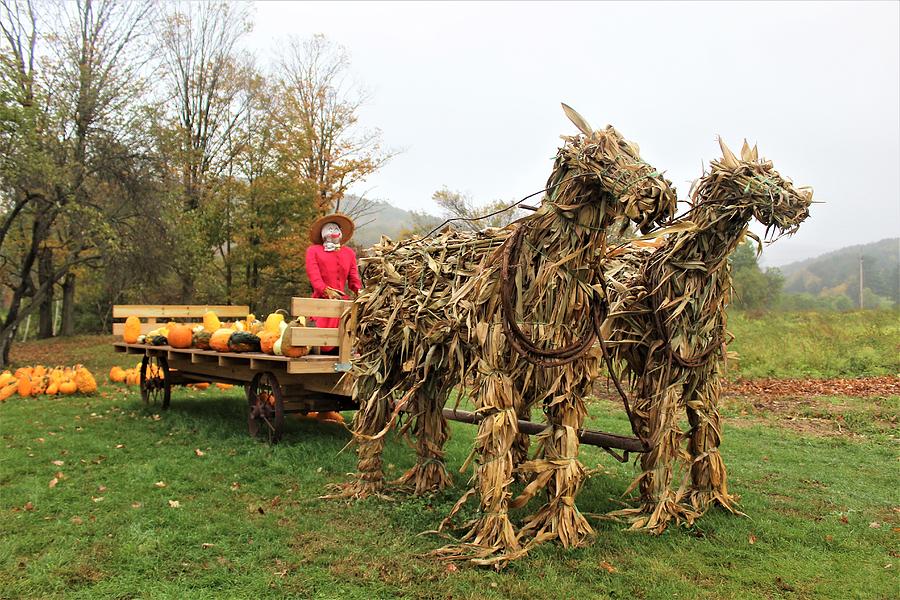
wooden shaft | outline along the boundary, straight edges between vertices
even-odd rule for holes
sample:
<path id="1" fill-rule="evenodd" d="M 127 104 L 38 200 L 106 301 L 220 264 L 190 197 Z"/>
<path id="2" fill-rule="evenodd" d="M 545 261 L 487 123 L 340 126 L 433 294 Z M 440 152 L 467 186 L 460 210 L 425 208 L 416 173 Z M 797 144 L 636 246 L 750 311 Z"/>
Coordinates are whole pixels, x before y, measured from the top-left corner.
<path id="1" fill-rule="evenodd" d="M 613 448 L 637 453 L 644 452 L 648 450 L 638 438 L 588 430 L 578 431 L 578 436 L 580 443 L 603 448 Z M 473 424 L 479 423 L 485 416 L 476 413 L 465 411 L 444 408 L 443 413 L 444 417 L 451 420 Z M 519 431 L 531 435 L 539 434 L 547 429 L 548 425 L 519 419 L 518 424 Z"/>

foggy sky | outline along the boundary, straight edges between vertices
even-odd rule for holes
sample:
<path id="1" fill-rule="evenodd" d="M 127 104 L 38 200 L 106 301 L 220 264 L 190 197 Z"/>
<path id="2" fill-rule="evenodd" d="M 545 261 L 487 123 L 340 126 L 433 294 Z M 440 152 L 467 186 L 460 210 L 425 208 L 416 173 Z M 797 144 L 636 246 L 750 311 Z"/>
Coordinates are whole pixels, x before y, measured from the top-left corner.
<path id="1" fill-rule="evenodd" d="M 299 4 L 259 2 L 255 8 L 255 27 L 247 42 L 263 65 L 270 62 L 281 38 L 322 33 L 350 51 L 353 74 L 373 95 L 361 115 L 362 125 L 382 129 L 386 146 L 405 150 L 353 192 L 384 199 L 402 208 L 437 212 L 430 196 L 443 185 L 466 192 L 479 201 L 515 200 L 544 187 L 561 134 L 576 133 L 558 106 L 561 101 L 575 107 L 596 129 L 610 123 L 640 145 L 644 160 L 665 171 L 685 200 L 691 181 L 702 174 L 702 165 L 718 157 L 717 134 L 737 151 L 745 137 L 798 185 L 813 185 L 818 203 L 798 234 L 765 249 L 764 263 L 775 266 L 844 246 L 900 236 L 900 3 L 597 4 L 579 3 L 425 3 Z"/>

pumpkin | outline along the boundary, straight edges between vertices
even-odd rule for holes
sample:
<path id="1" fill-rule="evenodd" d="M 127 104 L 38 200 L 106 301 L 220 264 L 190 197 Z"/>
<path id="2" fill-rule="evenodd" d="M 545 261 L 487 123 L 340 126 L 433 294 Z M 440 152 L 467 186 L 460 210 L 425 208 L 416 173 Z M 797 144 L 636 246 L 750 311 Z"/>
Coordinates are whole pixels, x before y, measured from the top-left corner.
<path id="1" fill-rule="evenodd" d="M 0 376 L 0 388 L 4 387 L 15 378 L 13 374 L 8 371 L 4 371 Z"/>
<path id="2" fill-rule="evenodd" d="M 233 384 L 217 383 L 215 385 L 218 389 L 223 390 L 228 390 L 234 387 Z"/>
<path id="3" fill-rule="evenodd" d="M 74 394 L 78 389 L 76 382 L 71 380 L 67 380 L 60 383 L 59 387 L 59 391 L 61 394 L 68 395 Z"/>
<path id="4" fill-rule="evenodd" d="M 344 423 L 344 419 L 342 415 L 335 411 L 328 411 L 324 412 L 319 412 L 316 417 L 318 420 L 323 421 L 339 423 Z"/>
<path id="5" fill-rule="evenodd" d="M 292 346 L 290 342 L 290 335 L 291 327 L 303 327 L 303 322 L 298 319 L 296 319 L 290 323 L 284 325 L 281 337 L 279 341 L 280 345 L 276 343 L 280 350 L 281 355 L 292 358 L 299 358 L 305 356 L 309 353 L 309 347 L 303 346 Z"/>
<path id="6" fill-rule="evenodd" d="M 274 354 L 274 344 L 279 340 L 281 336 L 279 332 L 266 331 L 261 331 L 259 335 L 261 351 L 267 354 Z"/>
<path id="7" fill-rule="evenodd" d="M 30 396 L 32 391 L 32 387 L 31 378 L 28 376 L 22 376 L 18 381 L 17 392 L 21 397 L 26 398 Z"/>
<path id="8" fill-rule="evenodd" d="M 203 391 L 201 390 L 205 390 L 210 387 L 210 383 L 208 382 L 202 382 L 194 384 L 197 389 Z"/>
<path id="9" fill-rule="evenodd" d="M 126 343 L 136 343 L 138 337 L 141 333 L 141 323 L 139 318 L 135 316 L 129 316 L 126 320 L 123 334 L 123 338 Z"/>
<path id="10" fill-rule="evenodd" d="M 110 371 L 109 375 L 109 379 L 113 382 L 119 383 L 124 382 L 126 375 L 126 371 L 119 366 L 114 366 Z"/>
<path id="11" fill-rule="evenodd" d="M 176 324 L 169 327 L 169 334 L 167 338 L 170 346 L 181 349 L 190 348 L 193 342 L 193 332 L 190 326 L 186 325 Z"/>
<path id="12" fill-rule="evenodd" d="M 260 352 L 260 338 L 252 333 L 239 331 L 231 334 L 228 343 L 228 347 L 231 352 Z"/>
<path id="13" fill-rule="evenodd" d="M 37 365 L 34 369 L 33 376 L 36 377 L 42 377 L 46 375 L 47 369 L 42 365 Z"/>
<path id="14" fill-rule="evenodd" d="M 193 334 L 193 346 L 200 349 L 206 350 L 210 350 L 210 340 L 212 333 L 204 329 L 205 330 L 198 331 Z"/>
<path id="15" fill-rule="evenodd" d="M 18 382 L 14 381 L 4 386 L 0 392 L 0 402 L 4 401 L 17 392 L 18 388 Z"/>
<path id="16" fill-rule="evenodd" d="M 203 325 L 205 330 L 209 332 L 214 332 L 222 327 L 220 321 L 215 312 L 209 311 L 203 315 Z"/>
<path id="17" fill-rule="evenodd" d="M 81 365 L 78 365 L 75 370 L 75 374 L 74 381 L 77 387 L 78 392 L 84 394 L 91 394 L 97 391 L 97 384 L 95 379 L 90 371 Z"/>
<path id="18" fill-rule="evenodd" d="M 31 395 L 34 396 L 40 395 L 45 393 L 48 383 L 46 376 L 41 376 L 32 379 L 32 386 Z"/>
<path id="19" fill-rule="evenodd" d="M 219 352 L 228 352 L 230 351 L 228 343 L 231 336 L 234 332 L 234 330 L 226 328 L 221 328 L 216 330 L 211 336 L 209 342 L 210 348 Z"/>
<path id="20" fill-rule="evenodd" d="M 51 380 L 46 389 L 45 393 L 52 396 L 57 394 L 59 391 L 59 382 Z"/>

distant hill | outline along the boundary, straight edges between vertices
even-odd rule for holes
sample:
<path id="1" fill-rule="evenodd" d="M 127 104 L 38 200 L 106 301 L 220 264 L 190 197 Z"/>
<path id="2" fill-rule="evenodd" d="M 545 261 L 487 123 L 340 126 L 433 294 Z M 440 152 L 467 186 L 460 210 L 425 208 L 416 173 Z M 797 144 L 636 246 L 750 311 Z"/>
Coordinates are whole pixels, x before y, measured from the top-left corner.
<path id="1" fill-rule="evenodd" d="M 863 257 L 863 285 L 866 290 L 866 304 L 870 303 L 868 299 L 872 293 L 872 302 L 889 301 L 896 306 L 900 303 L 900 238 L 889 238 L 872 243 L 847 247 L 812 258 L 788 264 L 779 268 L 785 278 L 784 291 L 788 293 L 805 293 L 817 296 L 847 296 L 857 306 L 859 295 L 859 275 L 860 257 Z"/>
<path id="2" fill-rule="evenodd" d="M 395 240 L 405 231 L 409 231 L 424 221 L 440 221 L 437 217 L 420 213 L 415 213 L 394 206 L 383 200 L 363 200 L 356 196 L 348 195 L 343 199 L 341 210 L 355 217 L 357 222 L 358 229 L 354 235 L 354 241 L 363 247 L 368 247 L 377 243 L 383 234 Z"/>

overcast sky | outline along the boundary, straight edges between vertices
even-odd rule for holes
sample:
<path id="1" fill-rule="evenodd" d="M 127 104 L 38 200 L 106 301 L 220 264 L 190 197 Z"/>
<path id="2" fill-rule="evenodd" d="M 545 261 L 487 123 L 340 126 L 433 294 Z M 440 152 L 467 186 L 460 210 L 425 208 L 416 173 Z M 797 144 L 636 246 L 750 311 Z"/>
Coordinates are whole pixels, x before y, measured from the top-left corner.
<path id="1" fill-rule="evenodd" d="M 478 201 L 514 200 L 544 187 L 561 134 L 576 133 L 558 106 L 568 102 L 597 129 L 609 123 L 640 145 L 644 159 L 667 172 L 683 200 L 705 162 L 718 157 L 717 134 L 738 151 L 744 136 L 796 184 L 814 186 L 819 201 L 799 233 L 766 249 L 763 262 L 775 266 L 844 246 L 900 236 L 900 3 L 596 3 L 311 3 L 257 2 L 249 43 L 263 64 L 270 61 L 280 39 L 321 33 L 349 50 L 354 74 L 373 94 L 361 115 L 364 126 L 381 128 L 386 146 L 405 150 L 356 190 L 403 208 L 437 212 L 430 196 L 443 185 L 466 192 Z"/>

